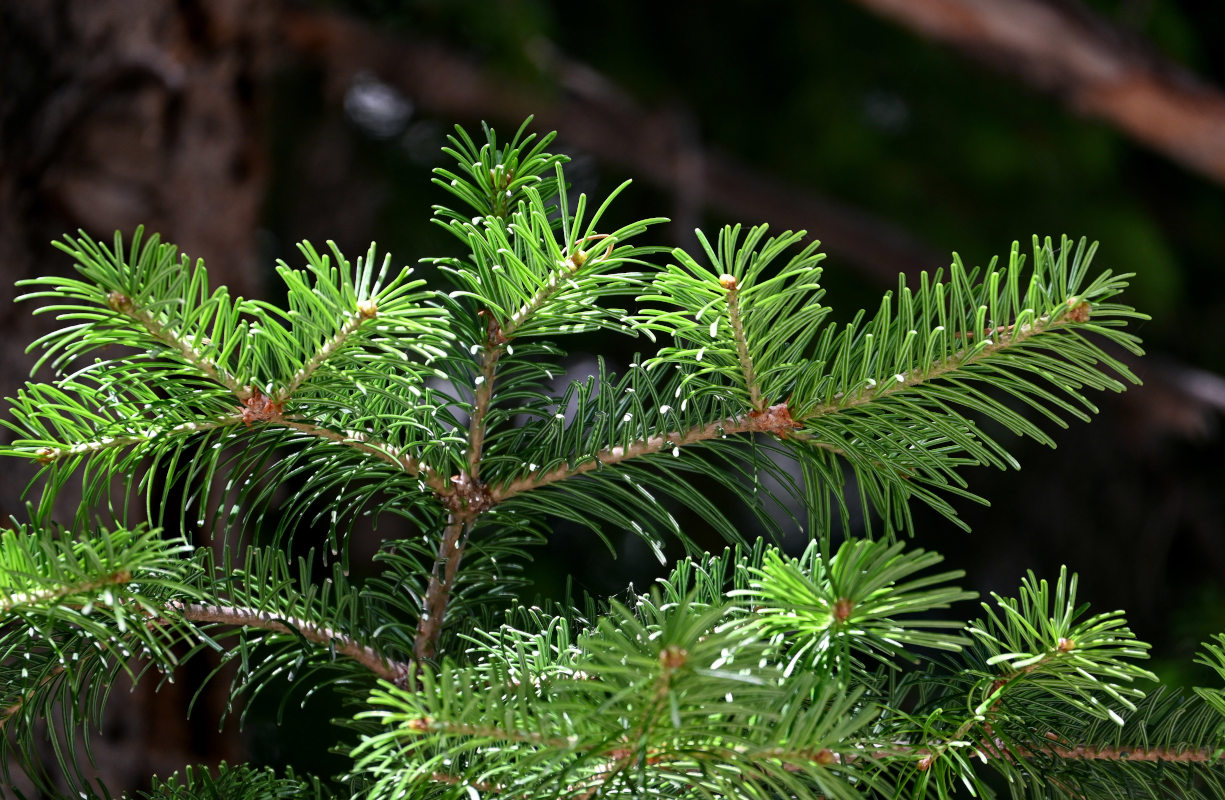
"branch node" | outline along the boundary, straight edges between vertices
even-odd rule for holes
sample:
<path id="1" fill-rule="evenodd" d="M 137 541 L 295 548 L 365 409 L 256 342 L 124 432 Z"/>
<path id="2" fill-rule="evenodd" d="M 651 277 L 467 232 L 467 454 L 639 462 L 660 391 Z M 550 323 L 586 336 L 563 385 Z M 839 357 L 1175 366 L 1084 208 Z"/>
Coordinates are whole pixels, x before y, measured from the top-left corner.
<path id="1" fill-rule="evenodd" d="M 481 482 L 472 479 L 467 472 L 454 475 L 449 479 L 455 491 L 445 494 L 440 498 L 446 507 L 452 512 L 470 517 L 481 513 L 494 505 L 495 501 L 493 495 L 488 486 Z"/>
<path id="2" fill-rule="evenodd" d="M 107 294 L 106 298 L 108 306 L 115 311 L 127 315 L 131 315 L 134 311 L 135 307 L 133 301 L 126 295 L 121 292 L 113 291 Z"/>
<path id="3" fill-rule="evenodd" d="M 1078 323 L 1084 323 L 1089 321 L 1091 314 L 1091 304 L 1087 301 L 1078 301 L 1078 298 L 1070 298 L 1067 302 L 1070 310 L 1066 313 L 1066 319 Z"/>
<path id="4" fill-rule="evenodd" d="M 283 411 L 283 402 L 276 402 L 271 397 L 264 395 L 259 388 L 245 387 L 249 393 L 243 402 L 243 407 L 241 411 L 242 422 L 249 427 L 253 421 L 262 421 L 278 422 L 282 419 Z"/>
<path id="5" fill-rule="evenodd" d="M 768 433 L 781 438 L 787 438 L 792 431 L 801 427 L 800 423 L 796 422 L 791 415 L 788 405 L 784 402 L 761 409 L 750 411 L 747 415 L 749 429 L 755 432 Z"/>

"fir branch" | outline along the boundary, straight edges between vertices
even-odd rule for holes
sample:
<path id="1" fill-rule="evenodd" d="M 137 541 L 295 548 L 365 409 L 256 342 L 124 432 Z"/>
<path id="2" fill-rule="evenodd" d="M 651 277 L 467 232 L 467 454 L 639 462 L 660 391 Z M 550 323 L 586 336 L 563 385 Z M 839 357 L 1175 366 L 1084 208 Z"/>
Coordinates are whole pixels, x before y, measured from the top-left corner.
<path id="1" fill-rule="evenodd" d="M 763 410 L 764 404 L 753 361 L 749 351 L 738 301 L 739 288 L 737 278 L 730 274 L 722 274 L 719 279 L 720 286 L 726 290 L 727 308 L 738 358 L 744 374 L 745 383 L 750 393 L 750 403 L 754 410 Z"/>
<path id="2" fill-rule="evenodd" d="M 83 280 L 37 280 L 65 328 L 40 340 L 59 380 L 18 393 L 14 444 L 0 451 L 45 462 L 44 514 L 74 470 L 86 478 L 82 518 L 100 506 L 115 476 L 144 491 L 189 510 L 224 485 L 231 528 L 257 530 L 274 495 L 288 498 L 277 537 L 307 513 L 330 519 L 332 577 L 320 580 L 314 550 L 293 561 L 283 540 L 247 548 L 245 563 L 150 532 L 2 537 L 3 697 L 0 714 L 32 763 L 34 726 L 62 702 L 75 722 L 102 707 L 108 685 L 95 670 L 131 671 L 134 660 L 169 672 L 186 642 L 192 655 L 230 636 L 239 665 L 233 694 L 305 665 L 382 679 L 353 719 L 365 732 L 353 751 L 352 785 L 373 795 L 592 797 L 615 794 L 722 797 L 947 794 L 958 780 L 987 795 L 975 755 L 1014 783 L 1077 796 L 1083 775 L 1131 790 L 1140 764 L 1174 764 L 1197 780 L 1218 768 L 1222 690 L 1197 690 L 1207 705 L 1152 703 L 1134 682 L 1153 677 L 1130 661 L 1145 655 L 1117 612 L 1081 620 L 1073 581 L 1028 582 L 978 623 L 928 617 L 966 594 L 915 572 L 936 558 L 888 544 L 829 547 L 828 520 L 852 524 L 851 473 L 866 522 L 880 514 L 888 532 L 911 525 L 908 502 L 918 498 L 955 517 L 945 494 L 969 495 L 957 470 L 968 464 L 1015 465 L 1006 448 L 979 429 L 978 417 L 1049 444 L 1053 440 L 1014 408 L 1020 403 L 1058 423 L 1094 410 L 1083 389 L 1119 389 L 1132 375 L 1094 340 L 1139 352 L 1123 323 L 1143 316 L 1114 303 L 1128 276 L 1086 277 L 1093 247 L 1036 243 L 1031 277 L 1015 244 L 1007 268 L 967 271 L 961 263 L 886 295 L 876 315 L 834 325 L 824 304 L 816 241 L 786 255 L 805 235 L 726 227 L 715 244 L 698 232 L 707 264 L 674 249 L 676 263 L 658 268 L 642 258 L 658 248 L 624 245 L 656 220 L 595 233 L 618 189 L 590 215 L 582 195 L 571 214 L 560 162 L 521 131 L 506 145 L 452 138 L 458 171 L 439 170 L 437 183 L 479 213 L 438 208 L 438 220 L 470 253 L 435 260 L 457 289 L 451 294 L 374 264 L 374 249 L 356 263 L 303 246 L 307 269 L 277 268 L 288 288 L 284 306 L 232 299 L 168 245 L 110 249 L 68 239 Z M 636 531 L 665 559 L 660 529 L 691 545 L 670 507 L 685 506 L 734 540 L 746 534 L 692 478 L 715 481 L 764 519 L 774 483 L 808 501 L 808 521 L 822 535 L 799 562 L 756 553 L 695 567 L 611 613 L 514 609 L 498 628 L 483 627 L 510 594 L 522 548 L 557 518 Z M 557 392 L 554 337 L 592 330 L 669 334 L 673 343 L 617 381 L 604 370 Z M 362 514 L 401 514 L 422 532 L 386 543 L 378 572 L 353 586 L 338 531 Z M 946 650 L 948 668 L 926 669 L 900 659 L 910 646 Z M 136 352 L 63 373 L 88 353 L 118 344 Z M 602 301 L 646 288 L 634 317 Z M 773 452 L 796 456 L 803 476 L 790 475 Z M 670 459 L 689 446 L 703 458 Z M 467 643 L 453 649 L 443 627 Z"/>
<path id="3" fill-rule="evenodd" d="M 31 591 L 0 595 L 0 612 L 8 614 L 23 606 L 35 607 L 51 605 L 68 596 L 90 593 L 108 586 L 120 586 L 132 581 L 132 572 L 126 568 L 112 573 L 96 577 L 77 583 L 68 583 L 43 592 Z"/>
<path id="4" fill-rule="evenodd" d="M 1225 751 L 1218 747 L 1133 747 L 1122 745 L 1068 745 L 1057 743 L 1047 747 L 1037 748 L 1017 747 L 1013 751 L 1018 757 L 1026 759 L 1041 757 L 1049 757 L 1067 761 L 1108 761 L 1129 762 L 1133 761 L 1179 763 L 1187 764 L 1198 763 L 1217 763 L 1225 760 Z"/>
<path id="5" fill-rule="evenodd" d="M 358 331 L 362 324 L 378 315 L 378 308 L 373 300 L 360 301 L 357 310 L 344 322 L 334 335 L 324 342 L 314 354 L 292 376 L 283 388 L 273 394 L 277 402 L 284 404 L 300 386 L 304 383 L 336 352 L 341 349 L 351 336 Z"/>
<path id="6" fill-rule="evenodd" d="M 486 336 L 480 361 L 480 373 L 475 380 L 473 404 L 469 419 L 467 458 L 467 475 L 471 482 L 479 483 L 486 428 L 486 417 L 488 413 L 493 393 L 493 385 L 498 362 L 503 352 L 508 338 L 492 313 L 487 311 L 483 311 L 479 314 L 487 317 Z"/>
<path id="7" fill-rule="evenodd" d="M 514 338 L 516 331 L 526 323 L 534 313 L 546 305 L 565 285 L 566 280 L 580 271 L 589 260 L 589 254 L 579 247 L 585 242 L 606 239 L 611 239 L 603 255 L 605 259 L 611 255 L 617 242 L 607 234 L 591 234 L 581 240 L 575 242 L 573 252 L 563 252 L 558 268 L 550 273 L 546 281 L 540 285 L 533 297 L 514 312 L 503 327 L 502 334 L 507 340 Z"/>
<path id="8" fill-rule="evenodd" d="M 157 317 L 146 309 L 139 308 L 131 298 L 119 291 L 112 291 L 106 295 L 107 304 L 117 313 L 127 317 L 138 323 L 151 337 L 171 350 L 178 352 L 184 361 L 198 370 L 203 376 L 216 383 L 223 385 L 242 401 L 248 396 L 249 390 L 242 386 L 241 382 L 227 372 L 218 364 L 197 351 L 191 343 L 181 337 L 178 332 L 162 324 Z"/>
<path id="9" fill-rule="evenodd" d="M 26 705 L 47 685 L 64 673 L 65 667 L 61 665 L 55 665 L 32 686 L 16 701 L 0 710 L 0 735 L 4 734 L 7 723 L 23 711 Z"/>
<path id="10" fill-rule="evenodd" d="M 419 661 L 431 660 L 436 654 L 446 612 L 465 547 L 471 518 L 476 512 L 461 510 L 450 514 L 441 538 L 437 555 L 430 577 L 414 642 L 414 654 Z"/>
<path id="11" fill-rule="evenodd" d="M 449 496 L 454 493 L 454 488 L 429 465 L 386 443 L 382 442 L 363 432 L 352 430 L 340 432 L 304 420 L 288 418 L 282 418 L 275 421 L 276 425 L 298 431 L 307 435 L 343 445 L 374 456 L 387 463 L 407 473 L 421 478 L 436 495 L 443 497 Z"/>
<path id="12" fill-rule="evenodd" d="M 549 470 L 537 471 L 490 490 L 492 501 L 498 503 L 517 495 L 606 466 L 654 454 L 670 448 L 681 447 L 726 436 L 749 432 L 771 434 L 781 437 L 789 436 L 798 425 L 791 417 L 787 404 L 780 403 L 758 411 L 752 411 L 742 416 L 726 418 L 682 431 L 677 431 L 641 439 L 624 446 L 615 446 L 601 450 L 588 460 L 576 465 L 565 464 Z"/>
<path id="13" fill-rule="evenodd" d="M 983 337 L 977 345 L 966 347 L 931 365 L 893 376 L 893 381 L 879 388 L 874 381 L 853 395 L 836 398 L 834 402 L 817 406 L 800 418 L 799 422 L 875 402 L 904 390 L 922 385 L 962 369 L 968 365 L 1022 344 L 1036 336 L 1050 332 L 1071 323 L 1087 323 L 1091 315 L 1091 304 L 1074 297 L 1067 300 L 1067 312 L 1056 316 L 1045 315 L 1036 319 L 1031 323 L 1005 325 L 981 332 Z M 973 338 L 973 332 L 969 332 L 965 338 Z"/>
<path id="14" fill-rule="evenodd" d="M 1054 742 L 1047 746 L 1037 747 L 1018 745 L 1006 748 L 998 741 L 992 744 L 975 746 L 977 754 L 986 759 L 1029 760 L 1047 758 L 1065 761 L 1132 761 L 1192 764 L 1201 763 L 1215 763 L 1225 761 L 1225 752 L 1218 747 L 1132 746 L 1121 744 L 1101 745 L 1079 744 L 1070 745 Z M 882 761 L 898 759 L 919 762 L 921 771 L 930 768 L 931 764 L 948 745 L 942 747 L 920 744 L 894 743 L 888 746 L 872 748 L 866 746 L 852 753 L 833 752 L 829 755 L 816 754 L 817 763 L 835 763 L 849 765 L 865 760 Z M 1056 739 L 1055 734 L 1047 734 L 1048 738 Z M 950 737 L 950 742 L 958 741 L 956 737 Z"/>
<path id="15" fill-rule="evenodd" d="M 189 435 L 236 425 L 244 421 L 244 416 L 241 412 L 233 415 L 202 422 L 191 421 L 178 424 L 163 430 L 152 430 L 143 435 L 131 434 L 111 437 L 104 436 L 97 440 L 77 443 L 70 446 L 60 447 L 43 446 L 34 451 L 34 456 L 40 463 L 49 464 L 67 457 L 93 455 L 106 450 L 119 449 L 161 440 L 168 435 Z"/>
<path id="16" fill-rule="evenodd" d="M 428 660 L 436 654 L 443 623 L 465 547 L 471 521 L 489 506 L 489 493 L 479 480 L 487 423 L 498 361 L 505 350 L 508 339 L 492 312 L 483 311 L 479 314 L 487 318 L 486 333 L 480 361 L 480 374 L 476 377 L 473 403 L 468 427 L 467 470 L 451 479 L 452 485 L 438 494 L 451 508 L 427 587 L 414 644 L 415 655 L 420 660 Z"/>
<path id="17" fill-rule="evenodd" d="M 203 623 L 219 623 L 239 627 L 249 627 L 280 634 L 295 634 L 310 642 L 327 646 L 364 666 L 378 677 L 398 685 L 404 685 L 413 672 L 414 665 L 388 659 L 370 646 L 361 644 L 349 636 L 330 627 L 306 620 L 251 608 L 172 601 L 166 606 L 167 610 L 188 621 Z M 150 624 L 155 624 L 160 620 L 152 620 Z"/>

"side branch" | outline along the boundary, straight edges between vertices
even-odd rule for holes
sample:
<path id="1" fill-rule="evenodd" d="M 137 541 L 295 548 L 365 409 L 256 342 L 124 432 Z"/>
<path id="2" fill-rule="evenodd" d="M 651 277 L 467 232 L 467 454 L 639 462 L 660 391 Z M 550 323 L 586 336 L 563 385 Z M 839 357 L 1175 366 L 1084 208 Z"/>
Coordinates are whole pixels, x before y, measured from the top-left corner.
<path id="1" fill-rule="evenodd" d="M 56 665 L 33 686 L 14 702 L 0 710 L 0 735 L 4 734 L 7 723 L 14 717 L 19 714 L 28 702 L 36 695 L 38 691 L 64 673 L 65 667 L 61 665 Z"/>
<path id="2" fill-rule="evenodd" d="M 684 446 L 725 436 L 751 432 L 767 433 L 779 436 L 786 436 L 799 425 L 791 417 L 788 407 L 783 403 L 737 417 L 731 417 L 687 430 L 642 439 L 625 446 L 617 446 L 600 451 L 585 461 L 576 465 L 564 465 L 551 470 L 534 472 L 500 487 L 493 487 L 490 491 L 491 502 L 497 503 L 516 495 L 594 470 L 604 465 L 610 465 L 652 454 L 671 448 Z"/>
<path id="3" fill-rule="evenodd" d="M 1225 760 L 1225 754 L 1219 748 L 1135 747 L 1120 745 L 1072 745 L 1054 744 L 1050 746 L 1032 749 L 1021 748 L 1016 751 L 1016 755 L 1022 758 L 1046 757 L 1067 760 L 1101 760 L 1125 762 L 1141 761 L 1145 762 L 1194 763 L 1216 763 Z"/>
<path id="4" fill-rule="evenodd" d="M 161 431 L 153 431 L 143 434 L 130 434 L 111 437 L 105 436 L 95 441 L 83 442 L 61 447 L 41 447 L 34 451 L 34 456 L 40 463 L 49 464 L 66 457 L 82 455 L 90 455 L 106 450 L 121 448 L 149 442 L 165 435 L 188 435 L 235 425 L 243 421 L 241 414 L 234 414 L 203 422 L 185 422 Z"/>
<path id="5" fill-rule="evenodd" d="M 1068 311 L 1056 319 L 1044 316 L 1023 325 L 1007 325 L 983 332 L 984 338 L 977 349 L 966 348 L 957 351 L 940 361 L 925 368 L 895 375 L 887 385 L 878 388 L 875 383 L 848 396 L 835 396 L 834 402 L 815 407 L 800 420 L 801 421 L 867 404 L 909 388 L 932 381 L 983 358 L 1069 323 L 1084 323 L 1090 319 L 1090 303 L 1073 298 L 1067 301 Z"/>
<path id="6" fill-rule="evenodd" d="M 33 591 L 15 593 L 0 597 L 0 610 L 7 614 L 17 607 L 24 606 L 46 607 L 65 597 L 94 591 L 109 586 L 116 586 L 128 583 L 132 578 L 130 570 L 125 569 L 81 583 L 76 583 L 59 586 L 44 592 Z"/>
<path id="7" fill-rule="evenodd" d="M 978 753 L 984 757 L 1028 760 L 1042 758 L 1075 761 L 1161 762 L 1190 764 L 1199 763 L 1214 763 L 1225 761 L 1225 754 L 1217 748 L 1203 747 L 1153 747 L 1120 745 L 1056 744 L 1057 735 L 1049 732 L 1048 737 L 1053 740 L 1051 745 L 1031 748 L 1022 746 L 1007 749 L 997 746 L 979 747 Z M 842 764 L 852 764 L 863 759 L 908 759 L 917 761 L 921 769 L 930 768 L 931 762 L 947 748 L 921 744 L 895 743 L 889 746 L 875 749 L 869 747 L 849 754 L 833 753 L 832 762 Z"/>
<path id="8" fill-rule="evenodd" d="M 146 309 L 138 308 L 131 298 L 117 291 L 107 294 L 107 302 L 110 308 L 136 322 L 154 339 L 168 348 L 176 352 L 188 363 L 209 379 L 224 386 L 241 399 L 245 399 L 248 393 L 238 380 L 224 370 L 217 364 L 197 351 L 191 344 L 179 336 L 178 332 L 167 327 Z"/>
<path id="9" fill-rule="evenodd" d="M 377 316 L 377 306 L 371 301 L 364 301 L 358 304 L 357 310 L 346 320 L 338 331 L 322 345 L 319 349 L 291 378 L 287 385 L 275 394 L 276 401 L 283 403 L 325 363 L 327 359 L 343 346 L 350 336 L 356 332 L 364 322 Z"/>
<path id="10" fill-rule="evenodd" d="M 453 494 L 453 487 L 441 476 L 426 464 L 394 448 L 359 431 L 349 431 L 339 432 L 307 421 L 281 418 L 273 423 L 311 436 L 347 446 L 371 455 L 405 472 L 421 478 L 432 491 L 441 496 Z"/>
<path id="11" fill-rule="evenodd" d="M 412 663 L 397 662 L 386 658 L 369 646 L 360 644 L 351 637 L 326 626 L 300 619 L 242 607 L 183 603 L 176 601 L 169 604 L 168 609 L 187 621 L 257 628 L 275 633 L 296 634 L 315 644 L 334 646 L 335 651 L 361 664 L 377 676 L 402 686 L 413 671 Z"/>
<path id="12" fill-rule="evenodd" d="M 727 304 L 730 323 L 737 350 L 737 354 L 750 396 L 751 404 L 755 410 L 762 410 L 764 402 L 760 390 L 754 364 L 749 352 L 738 301 L 739 290 L 736 277 L 724 273 L 719 280 L 720 284 L 727 292 Z"/>
<path id="13" fill-rule="evenodd" d="M 587 242 L 608 239 L 607 246 L 601 258 L 606 259 L 612 254 L 617 241 L 608 234 L 592 234 L 574 243 L 575 251 L 565 256 L 558 264 L 559 269 L 551 272 L 545 282 L 528 301 L 515 312 L 500 331 L 500 339 L 507 340 L 513 338 L 517 330 L 534 314 L 559 292 L 565 282 L 578 272 L 589 260 L 589 253 L 580 247 Z"/>

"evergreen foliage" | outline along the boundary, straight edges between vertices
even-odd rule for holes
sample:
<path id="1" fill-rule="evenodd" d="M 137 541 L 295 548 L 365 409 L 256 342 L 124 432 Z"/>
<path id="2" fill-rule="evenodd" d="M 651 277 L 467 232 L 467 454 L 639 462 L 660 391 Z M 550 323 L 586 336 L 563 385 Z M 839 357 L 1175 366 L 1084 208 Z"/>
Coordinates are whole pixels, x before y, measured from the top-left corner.
<path id="1" fill-rule="evenodd" d="M 233 297 L 157 235 L 103 245 L 82 234 L 56 243 L 76 264 L 78 277 L 31 281 L 28 293 L 62 324 L 36 344 L 49 382 L 28 384 L 10 403 L 8 455 L 39 463 L 28 520 L 0 536 L 3 747 L 45 789 L 59 771 L 84 793 L 106 793 L 82 772 L 114 676 L 172 681 L 176 665 L 209 649 L 234 665 L 233 704 L 290 677 L 310 694 L 328 686 L 351 703 L 339 732 L 347 775 L 284 775 L 226 764 L 157 780 L 149 797 L 825 798 L 990 796 L 1079 798 L 1223 796 L 1225 689 L 1167 690 L 1142 665 L 1147 651 L 1118 612 L 1091 615 L 1078 600 L 1075 575 L 1025 576 L 1015 597 L 993 596 L 970 622 L 957 572 L 934 572 L 941 557 L 908 545 L 915 501 L 957 520 L 954 501 L 977 500 L 958 471 L 969 464 L 1013 468 L 1004 434 L 1055 443 L 1032 416 L 1060 425 L 1094 412 L 1087 390 L 1120 390 L 1135 378 L 1110 352 L 1140 350 L 1126 324 L 1143 316 L 1116 301 L 1129 276 L 1092 270 L 1093 245 L 1045 239 L 978 270 L 954 263 L 884 296 L 878 309 L 839 319 L 824 302 L 817 246 L 802 233 L 726 226 L 691 254 L 637 243 L 656 218 L 615 227 L 605 222 L 618 190 L 598 204 L 566 194 L 565 161 L 524 126 L 508 143 L 458 130 L 436 182 L 453 199 L 434 216 L 458 243 L 423 279 L 371 251 L 356 261 L 302 244 L 300 268 L 281 263 L 282 305 Z M 524 606 L 520 565 L 562 519 L 604 538 L 632 530 L 662 559 L 673 545 L 690 554 L 645 594 L 571 605 Z M 560 339 L 596 329 L 660 342 L 619 376 L 601 362 L 595 376 L 568 379 Z M 350 577 L 349 533 L 357 520 L 399 515 L 415 533 L 386 541 L 361 579 Z M 810 544 L 796 556 L 769 542 L 779 504 L 766 483 L 802 502 Z M 701 553 L 669 510 L 680 506 L 704 518 L 730 540 L 723 554 Z M 75 518 L 56 521 L 57 501 L 72 486 L 83 495 Z M 1225 677 L 1225 639 L 1205 645 L 1202 661 Z M 59 707 L 68 717 L 62 736 L 39 727 Z M 751 509 L 761 526 L 745 530 L 732 506 Z M 327 533 L 319 550 L 303 544 L 315 529 Z"/>

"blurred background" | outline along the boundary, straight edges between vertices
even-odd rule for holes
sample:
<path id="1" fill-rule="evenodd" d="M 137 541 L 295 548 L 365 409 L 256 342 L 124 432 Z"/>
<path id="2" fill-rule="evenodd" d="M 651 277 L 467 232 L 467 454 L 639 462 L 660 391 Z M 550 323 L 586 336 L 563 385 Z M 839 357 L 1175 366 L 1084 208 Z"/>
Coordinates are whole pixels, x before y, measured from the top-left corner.
<path id="1" fill-rule="evenodd" d="M 206 262 L 215 279 L 245 296 L 270 296 L 275 258 L 295 262 L 294 242 L 334 240 L 351 255 L 374 241 L 401 264 L 453 251 L 453 242 L 429 222 L 431 204 L 447 200 L 428 180 L 452 126 L 489 122 L 506 136 L 531 114 L 535 131 L 557 130 L 575 190 L 600 197 L 629 177 L 636 182 L 614 208 L 615 221 L 665 214 L 674 222 L 654 233 L 657 243 L 691 245 L 694 230 L 736 221 L 805 230 L 824 243 L 827 301 L 847 318 L 907 275 L 946 266 L 953 251 L 977 265 L 1038 234 L 1099 240 L 1096 267 L 1136 273 L 1127 300 L 1153 317 L 1139 329 L 1150 355 L 1133 366 L 1145 385 L 1100 401 L 1100 419 L 1056 432 L 1057 449 L 1012 442 L 1021 472 L 970 471 L 970 488 L 992 504 L 958 506 L 973 534 L 920 512 L 916 543 L 966 570 L 969 588 L 1011 592 L 1027 568 L 1052 577 L 1063 563 L 1081 574 L 1082 596 L 1100 610 L 1126 608 L 1137 634 L 1155 644 L 1158 671 L 1176 681 L 1208 680 L 1189 665 L 1198 641 L 1225 628 L 1225 471 L 1220 424 L 1225 405 L 1225 71 L 1225 5 L 1207 0 L 820 0 L 595 4 L 541 0 L 354 0 L 346 2 L 207 0 L 0 0 L 0 392 L 13 396 L 33 363 L 23 349 L 49 323 L 15 302 L 14 280 L 70 269 L 49 241 L 79 228 L 101 238 L 144 224 Z M 255 708 L 245 732 L 216 727 L 222 699 L 200 701 L 190 724 L 182 721 L 190 679 L 156 696 L 146 687 L 112 699 L 119 710 L 99 741 L 99 768 L 115 788 L 136 787 L 150 771 L 249 757 L 276 764 L 321 758 L 331 732 L 317 708 L 291 739 L 272 734 L 273 714 Z M 605 594 L 652 579 L 659 567 L 631 546 L 615 560 L 592 536 L 562 530 L 532 566 L 542 593 L 557 594 L 570 573 L 578 587 Z M 0 463 L 0 514 L 19 514 L 31 468 Z M 570 342 L 576 370 L 592 368 L 584 349 L 608 342 Z M 626 364 L 636 343 L 615 342 L 611 362 Z"/>

